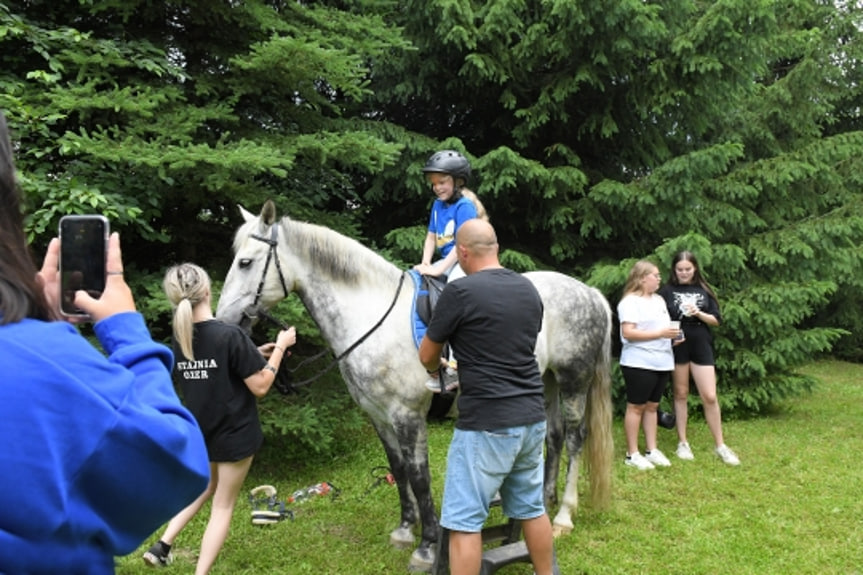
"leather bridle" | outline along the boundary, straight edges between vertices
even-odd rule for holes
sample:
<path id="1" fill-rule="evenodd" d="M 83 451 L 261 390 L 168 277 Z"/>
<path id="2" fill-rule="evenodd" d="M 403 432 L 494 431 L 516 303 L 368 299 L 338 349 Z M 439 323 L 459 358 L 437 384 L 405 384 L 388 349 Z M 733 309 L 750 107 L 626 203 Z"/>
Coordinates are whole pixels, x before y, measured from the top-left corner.
<path id="1" fill-rule="evenodd" d="M 257 234 L 252 234 L 251 238 L 268 244 L 268 248 L 267 255 L 260 282 L 259 282 L 253 303 L 243 309 L 243 316 L 250 321 L 256 318 L 259 313 L 264 310 L 258 310 L 258 304 L 261 299 L 270 262 L 274 260 L 279 279 L 284 292 L 284 297 L 287 298 L 290 293 L 286 284 L 277 252 L 278 240 L 278 224 L 271 225 L 270 239 Z"/>
<path id="2" fill-rule="evenodd" d="M 248 319 L 248 325 L 255 319 L 260 316 L 283 329 L 289 329 L 288 325 L 257 305 L 261 298 L 269 267 L 271 261 L 275 261 L 278 276 L 286 299 L 290 294 L 282 270 L 277 251 L 278 243 L 278 224 L 274 224 L 271 228 L 270 239 L 257 234 L 252 234 L 252 238 L 268 244 L 268 251 L 261 279 L 258 285 L 254 301 L 243 310 L 244 324 Z M 291 388 L 309 384 L 322 376 L 361 344 L 375 331 L 380 327 L 395 306 L 404 283 L 406 273 L 402 272 L 393 300 L 379 321 L 357 340 L 337 356 L 322 370 L 310 378 L 297 383 L 292 383 Z M 326 349 L 300 362 L 295 368 L 287 370 L 292 374 L 304 365 L 321 357 L 331 351 Z"/>

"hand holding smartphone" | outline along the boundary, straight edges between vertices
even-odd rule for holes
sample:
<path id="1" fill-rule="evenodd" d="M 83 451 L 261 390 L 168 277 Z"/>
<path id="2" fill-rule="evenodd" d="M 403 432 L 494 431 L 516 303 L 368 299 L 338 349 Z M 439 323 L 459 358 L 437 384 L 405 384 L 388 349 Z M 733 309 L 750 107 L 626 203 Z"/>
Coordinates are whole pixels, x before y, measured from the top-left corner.
<path id="1" fill-rule="evenodd" d="M 88 313 L 78 308 L 74 303 L 77 290 L 84 290 L 94 299 L 99 299 L 105 289 L 106 279 L 106 269 L 110 228 L 107 218 L 100 215 L 74 215 L 61 217 L 59 226 L 60 248 L 59 262 L 60 282 L 60 310 L 63 315 L 70 317 L 87 317 Z"/>

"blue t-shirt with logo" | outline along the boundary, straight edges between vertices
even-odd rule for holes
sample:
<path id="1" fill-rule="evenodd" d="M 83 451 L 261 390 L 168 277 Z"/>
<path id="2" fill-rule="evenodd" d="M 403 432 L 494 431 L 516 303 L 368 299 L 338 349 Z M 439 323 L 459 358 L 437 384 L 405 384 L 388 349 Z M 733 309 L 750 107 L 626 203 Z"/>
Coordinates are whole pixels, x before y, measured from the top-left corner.
<path id="1" fill-rule="evenodd" d="M 452 204 L 439 200 L 435 200 L 431 212 L 428 227 L 428 231 L 436 234 L 436 247 L 442 258 L 446 257 L 455 245 L 455 234 L 464 222 L 477 217 L 476 207 L 472 201 L 466 197 L 462 197 Z"/>

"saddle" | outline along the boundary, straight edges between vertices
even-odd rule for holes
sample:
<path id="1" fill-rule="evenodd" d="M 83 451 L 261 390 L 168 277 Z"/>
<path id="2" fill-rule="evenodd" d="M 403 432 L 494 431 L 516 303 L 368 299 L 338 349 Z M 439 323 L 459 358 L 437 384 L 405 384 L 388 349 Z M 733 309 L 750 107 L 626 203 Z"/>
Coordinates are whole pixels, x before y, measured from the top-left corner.
<path id="1" fill-rule="evenodd" d="M 416 294 L 411 311 L 415 344 L 418 348 L 424 335 L 440 296 L 446 284 L 446 276 L 431 276 L 423 275 L 414 270 L 409 270 L 409 274 L 414 282 L 416 288 L 415 293 Z"/>

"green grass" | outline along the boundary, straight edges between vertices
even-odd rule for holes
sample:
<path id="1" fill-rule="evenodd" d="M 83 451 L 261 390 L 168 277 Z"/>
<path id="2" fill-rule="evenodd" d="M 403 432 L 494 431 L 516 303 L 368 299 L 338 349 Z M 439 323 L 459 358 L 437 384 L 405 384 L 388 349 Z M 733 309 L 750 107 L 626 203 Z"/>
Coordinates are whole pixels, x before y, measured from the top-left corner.
<path id="1" fill-rule="evenodd" d="M 582 502 L 572 533 L 555 541 L 561 574 L 578 574 L 859 574 L 863 573 L 863 500 L 860 495 L 863 472 L 863 366 L 826 360 L 803 370 L 822 381 L 812 396 L 788 401 L 769 417 L 724 423 L 726 441 L 742 459 L 741 467 L 727 467 L 714 457 L 709 433 L 701 417 L 690 418 L 689 440 L 697 459 L 685 463 L 672 456 L 672 467 L 643 473 L 624 466 L 622 423 L 615 420 L 616 455 L 613 502 L 606 512 L 597 512 Z M 314 482 L 329 481 L 343 490 L 337 499 L 321 498 L 293 507 L 296 519 L 265 527 L 251 526 L 247 501 L 239 501 L 230 536 L 212 572 L 216 574 L 252 573 L 370 575 L 406 573 L 410 551 L 391 548 L 387 538 L 399 519 L 396 489 L 384 483 L 373 488 L 372 468 L 386 464 L 382 449 L 370 427 L 352 441 L 350 451 L 330 462 L 312 462 L 300 469 L 279 465 L 280 455 L 291 446 L 268 445 L 259 455 L 247 480 L 247 488 L 266 483 L 276 485 L 281 497 Z M 194 573 L 194 558 L 208 514 L 207 507 L 175 542 L 177 558 L 169 573 Z M 434 494 L 439 505 L 451 424 L 433 424 L 429 439 Z M 118 574 L 151 573 L 139 558 L 156 534 L 137 552 L 118 560 Z M 660 428 L 659 447 L 673 455 L 677 435 Z M 530 565 L 516 563 L 497 572 L 501 575 L 531 575 Z M 580 492 L 584 500 L 585 485 L 582 477 Z"/>

